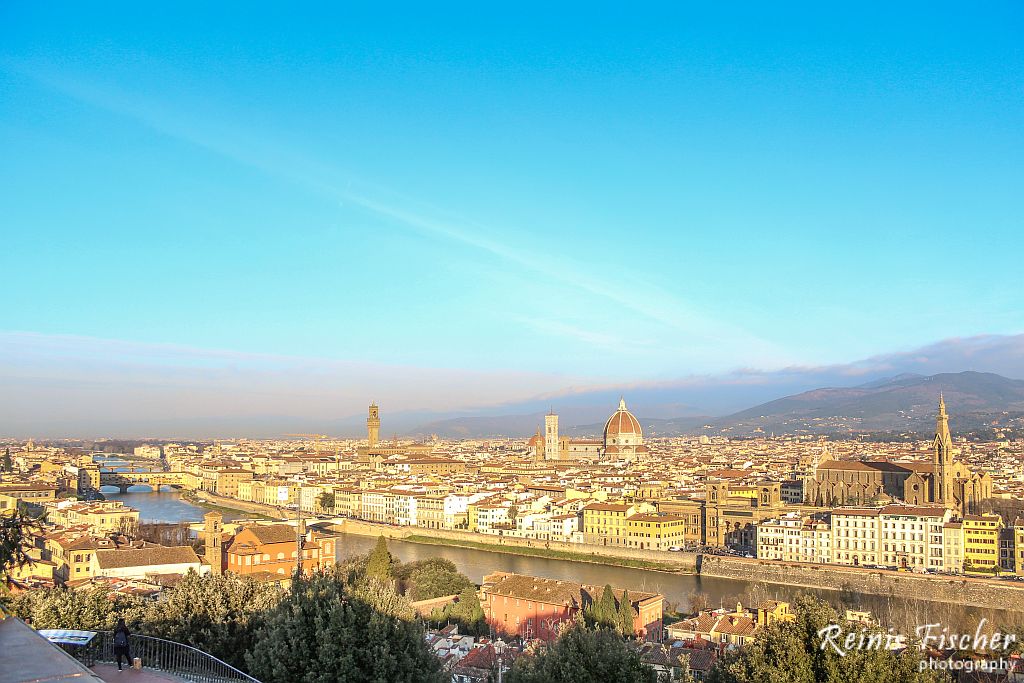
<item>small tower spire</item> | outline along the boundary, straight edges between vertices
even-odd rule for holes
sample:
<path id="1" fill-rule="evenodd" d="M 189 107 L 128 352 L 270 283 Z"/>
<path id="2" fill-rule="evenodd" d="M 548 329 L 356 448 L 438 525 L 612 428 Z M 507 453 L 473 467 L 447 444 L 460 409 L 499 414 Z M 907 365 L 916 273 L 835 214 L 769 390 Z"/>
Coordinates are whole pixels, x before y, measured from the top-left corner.
<path id="1" fill-rule="evenodd" d="M 620 398 L 618 410 L 622 411 L 626 411 L 627 410 L 625 402 L 623 397 L 620 394 Z"/>
<path id="2" fill-rule="evenodd" d="M 953 478 L 952 441 L 949 426 L 949 422 L 942 393 L 940 391 L 939 409 L 936 421 L 936 430 L 933 442 L 933 494 L 932 501 L 943 505 L 948 508 L 956 507 L 956 503 L 953 488 Z"/>

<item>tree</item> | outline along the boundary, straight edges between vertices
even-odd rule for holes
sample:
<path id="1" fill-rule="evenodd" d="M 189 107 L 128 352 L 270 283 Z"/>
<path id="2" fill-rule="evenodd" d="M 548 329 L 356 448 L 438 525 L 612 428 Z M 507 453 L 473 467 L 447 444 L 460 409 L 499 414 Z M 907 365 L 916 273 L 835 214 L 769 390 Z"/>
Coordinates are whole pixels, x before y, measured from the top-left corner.
<path id="1" fill-rule="evenodd" d="M 138 519 L 126 516 L 122 516 L 118 521 L 116 530 L 118 534 L 122 535 L 130 540 L 134 540 L 138 538 L 140 524 Z"/>
<path id="2" fill-rule="evenodd" d="M 440 557 L 432 557 L 424 559 L 400 564 L 396 561 L 393 569 L 393 573 L 396 578 L 404 582 L 408 581 L 413 573 L 421 569 L 430 567 L 454 573 L 458 572 L 456 565 L 450 560 Z"/>
<path id="3" fill-rule="evenodd" d="M 605 681 L 619 683 L 651 683 L 655 678 L 655 671 L 641 662 L 638 652 L 629 648 L 625 641 L 614 631 L 609 629 L 590 630 L 577 623 L 564 630 L 556 641 L 543 647 L 534 655 L 524 655 L 517 658 L 506 679 L 510 683 L 585 683 L 591 681 Z"/>
<path id="4" fill-rule="evenodd" d="M 758 683 L 762 681 L 785 681 L 795 683 L 928 683 L 945 679 L 939 672 L 918 669 L 922 654 L 917 648 L 909 647 L 899 653 L 882 648 L 846 649 L 843 657 L 825 642 L 818 632 L 831 625 L 839 625 L 845 629 L 845 623 L 831 606 L 820 599 L 804 596 L 795 603 L 796 620 L 792 622 L 777 622 L 764 629 L 752 643 L 740 649 L 730 651 L 718 662 L 709 675 L 709 683 Z"/>
<path id="5" fill-rule="evenodd" d="M 594 611 L 594 621 L 598 627 L 615 628 L 618 621 L 618 612 L 613 590 L 610 584 L 604 587 L 603 591 Z"/>
<path id="6" fill-rule="evenodd" d="M 32 516 L 20 508 L 16 508 L 9 514 L 0 514 L 0 576 L 3 580 L 3 586 L 9 584 L 14 571 L 33 561 L 29 553 L 32 546 L 32 532 L 41 528 L 42 517 Z"/>
<path id="7" fill-rule="evenodd" d="M 402 618 L 376 610 L 335 572 L 330 570 L 294 578 L 290 591 L 278 605 L 266 615 L 265 624 L 256 633 L 255 641 L 246 655 L 250 673 L 265 683 L 362 683 L 400 681 L 408 683 L 441 683 L 445 680 L 438 660 L 426 645 L 422 626 L 414 620 Z"/>
<path id="8" fill-rule="evenodd" d="M 632 606 L 632 602 L 629 596 L 628 591 L 624 591 L 620 602 L 617 617 L 617 629 L 619 633 L 625 637 L 631 637 L 635 635 L 634 623 L 635 624 L 636 613 Z"/>
<path id="9" fill-rule="evenodd" d="M 99 586 L 74 590 L 61 587 L 20 592 L 11 603 L 11 612 L 24 619 L 30 619 L 33 626 L 38 629 L 112 630 L 118 617 L 124 617 L 127 622 L 134 624 L 141 621 L 146 608 L 141 599 L 132 596 L 116 595 L 112 597 L 108 589 Z"/>
<path id="10" fill-rule="evenodd" d="M 333 491 L 324 491 L 318 498 L 318 503 L 321 509 L 321 510 L 333 512 L 335 507 L 335 495 Z"/>
<path id="11" fill-rule="evenodd" d="M 445 606 L 443 610 L 435 610 L 431 615 L 431 620 L 438 622 L 453 622 L 458 624 L 460 632 L 470 635 L 486 635 L 489 631 L 484 612 L 475 587 L 468 587 L 459 593 L 456 601 Z"/>
<path id="12" fill-rule="evenodd" d="M 12 473 L 14 469 L 9 447 L 6 447 L 2 463 L 0 466 L 0 472 L 7 473 Z"/>
<path id="13" fill-rule="evenodd" d="M 709 605 L 709 600 L 707 594 L 696 590 L 690 592 L 687 597 L 691 611 L 698 613 L 708 609 Z"/>
<path id="14" fill-rule="evenodd" d="M 427 565 L 415 570 L 407 581 L 407 593 L 411 600 L 415 601 L 450 595 L 458 594 L 468 588 L 474 588 L 474 584 L 464 575 L 456 571 L 451 571 L 446 568 L 433 565 Z"/>
<path id="15" fill-rule="evenodd" d="M 368 559 L 366 569 L 366 577 L 373 578 L 382 581 L 391 581 L 393 578 L 392 570 L 394 562 L 390 552 L 388 551 L 386 539 L 382 535 L 378 537 L 377 544 Z"/>
<path id="16" fill-rule="evenodd" d="M 256 627 L 261 624 L 265 613 L 275 607 L 285 592 L 276 584 L 258 582 L 251 578 L 230 574 L 201 576 L 190 570 L 175 587 L 169 590 L 161 601 L 152 605 L 143 616 L 143 624 L 146 634 L 188 644 L 210 653 L 237 667 L 244 665 L 244 652 L 252 646 Z"/>
<path id="17" fill-rule="evenodd" d="M 189 523 L 182 521 L 173 523 L 153 522 L 147 522 L 139 523 L 135 532 L 134 539 L 147 541 L 161 545 L 170 546 L 179 546 L 192 545 L 197 551 L 201 551 L 203 542 L 200 537 L 193 535 Z"/>

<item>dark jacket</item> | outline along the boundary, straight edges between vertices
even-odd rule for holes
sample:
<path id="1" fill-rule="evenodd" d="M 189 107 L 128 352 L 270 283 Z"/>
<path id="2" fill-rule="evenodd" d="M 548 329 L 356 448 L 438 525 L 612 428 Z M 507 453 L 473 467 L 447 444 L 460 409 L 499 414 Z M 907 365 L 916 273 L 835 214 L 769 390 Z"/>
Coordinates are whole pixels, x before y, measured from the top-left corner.
<path id="1" fill-rule="evenodd" d="M 115 629 L 114 634 L 113 642 L 115 650 L 120 649 L 127 651 L 128 647 L 130 633 L 126 626 L 120 626 Z"/>

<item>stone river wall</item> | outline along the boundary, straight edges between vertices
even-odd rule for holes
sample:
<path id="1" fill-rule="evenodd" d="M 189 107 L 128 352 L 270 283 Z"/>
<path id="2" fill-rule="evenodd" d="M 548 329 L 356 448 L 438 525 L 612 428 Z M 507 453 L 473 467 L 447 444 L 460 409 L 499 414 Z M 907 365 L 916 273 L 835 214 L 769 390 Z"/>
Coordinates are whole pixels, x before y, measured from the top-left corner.
<path id="1" fill-rule="evenodd" d="M 576 557 L 568 558 L 555 558 L 601 563 L 603 558 L 624 558 L 655 562 L 671 571 L 693 574 L 696 570 L 696 557 L 695 553 L 673 552 L 620 548 L 554 541 L 549 542 L 452 530 L 426 529 L 415 527 L 399 527 L 346 518 L 343 523 L 333 526 L 339 532 L 373 536 L 383 535 L 388 538 L 403 539 L 412 536 L 425 536 L 451 542 L 452 545 L 465 544 L 484 544 L 496 552 L 515 552 L 515 548 L 531 548 L 539 550 L 553 550 L 571 553 Z"/>
<path id="2" fill-rule="evenodd" d="M 830 590 L 935 601 L 975 607 L 1024 611 L 1024 582 L 910 573 L 826 565 L 778 562 L 725 556 L 703 555 L 698 562 L 700 575 L 720 578 Z"/>

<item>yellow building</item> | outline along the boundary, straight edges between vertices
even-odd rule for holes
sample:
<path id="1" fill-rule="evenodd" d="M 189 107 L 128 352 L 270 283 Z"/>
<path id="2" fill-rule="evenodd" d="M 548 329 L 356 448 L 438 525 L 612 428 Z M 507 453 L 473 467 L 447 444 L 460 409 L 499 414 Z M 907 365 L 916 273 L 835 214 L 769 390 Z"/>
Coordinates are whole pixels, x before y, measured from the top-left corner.
<path id="1" fill-rule="evenodd" d="M 238 500 L 250 502 L 253 500 L 253 487 L 256 482 L 252 481 L 240 481 L 238 484 L 238 490 L 236 495 Z"/>
<path id="2" fill-rule="evenodd" d="M 795 615 L 790 610 L 790 605 L 788 602 L 772 600 L 767 600 L 757 607 L 757 622 L 760 627 L 764 628 L 778 622 L 790 622 L 795 621 Z"/>
<path id="3" fill-rule="evenodd" d="M 40 582 L 51 583 L 55 581 L 55 563 L 51 560 L 41 559 L 44 551 L 38 548 L 30 548 L 27 552 L 31 560 L 23 565 L 9 568 L 9 578 L 13 581 L 20 584 L 36 585 Z"/>
<path id="4" fill-rule="evenodd" d="M 658 512 L 672 515 L 684 518 L 685 528 L 684 544 L 679 544 L 689 547 L 697 546 L 702 544 L 704 533 L 702 521 L 704 516 L 703 511 L 703 501 L 687 499 L 664 499 L 656 502 Z"/>
<path id="5" fill-rule="evenodd" d="M 387 463 L 399 472 L 414 475 L 425 475 L 429 474 L 446 475 L 466 472 L 466 463 L 458 460 L 443 458 L 417 458 Z"/>
<path id="6" fill-rule="evenodd" d="M 92 570 L 92 559 L 100 541 L 88 535 L 58 533 L 47 537 L 43 549 L 42 556 L 53 564 L 52 574 L 55 581 L 62 583 L 89 579 L 93 577 Z"/>
<path id="7" fill-rule="evenodd" d="M 0 514 L 7 514 L 21 506 L 37 510 L 48 502 L 55 500 L 56 492 L 56 487 L 51 485 L 22 483 L 18 484 L 12 483 L 0 485 Z"/>
<path id="8" fill-rule="evenodd" d="M 360 517 L 361 507 L 361 499 L 362 493 L 358 488 L 350 487 L 335 489 L 335 514 L 356 518 Z"/>
<path id="9" fill-rule="evenodd" d="M 964 569 L 965 573 L 980 573 L 987 574 L 995 572 L 998 568 L 999 560 L 999 532 L 1003 525 L 1000 516 L 995 514 L 986 514 L 982 515 L 966 515 L 963 520 Z"/>
<path id="10" fill-rule="evenodd" d="M 646 503 L 627 504 L 623 503 L 593 503 L 582 508 L 584 539 L 586 543 L 609 546 L 626 546 L 626 521 L 628 517 L 638 513 L 656 512 L 654 506 Z"/>
<path id="11" fill-rule="evenodd" d="M 242 480 L 238 482 L 238 489 L 237 496 L 239 500 L 258 503 L 264 503 L 266 483 L 261 480 Z"/>
<path id="12" fill-rule="evenodd" d="M 126 529 L 138 524 L 139 510 L 123 505 L 120 501 L 105 501 L 83 502 L 63 501 L 51 502 L 46 505 L 49 522 L 59 526 L 71 527 L 83 525 L 88 527 L 92 533 L 100 536 Z"/>
<path id="13" fill-rule="evenodd" d="M 263 500 L 253 502 L 260 502 L 266 505 L 277 506 L 287 505 L 298 502 L 294 499 L 293 490 L 293 486 L 286 481 L 278 480 L 274 480 L 266 483 L 263 490 Z"/>
<path id="14" fill-rule="evenodd" d="M 642 513 L 625 518 L 625 546 L 633 548 L 642 549 L 667 550 L 671 547 L 681 547 L 685 544 L 686 528 L 685 518 L 673 515 Z"/>
<path id="15" fill-rule="evenodd" d="M 237 498 L 239 494 L 239 487 L 242 482 L 251 481 L 253 477 L 253 471 L 244 469 L 221 469 L 214 473 L 215 477 L 214 492 L 219 495 L 231 498 Z"/>

